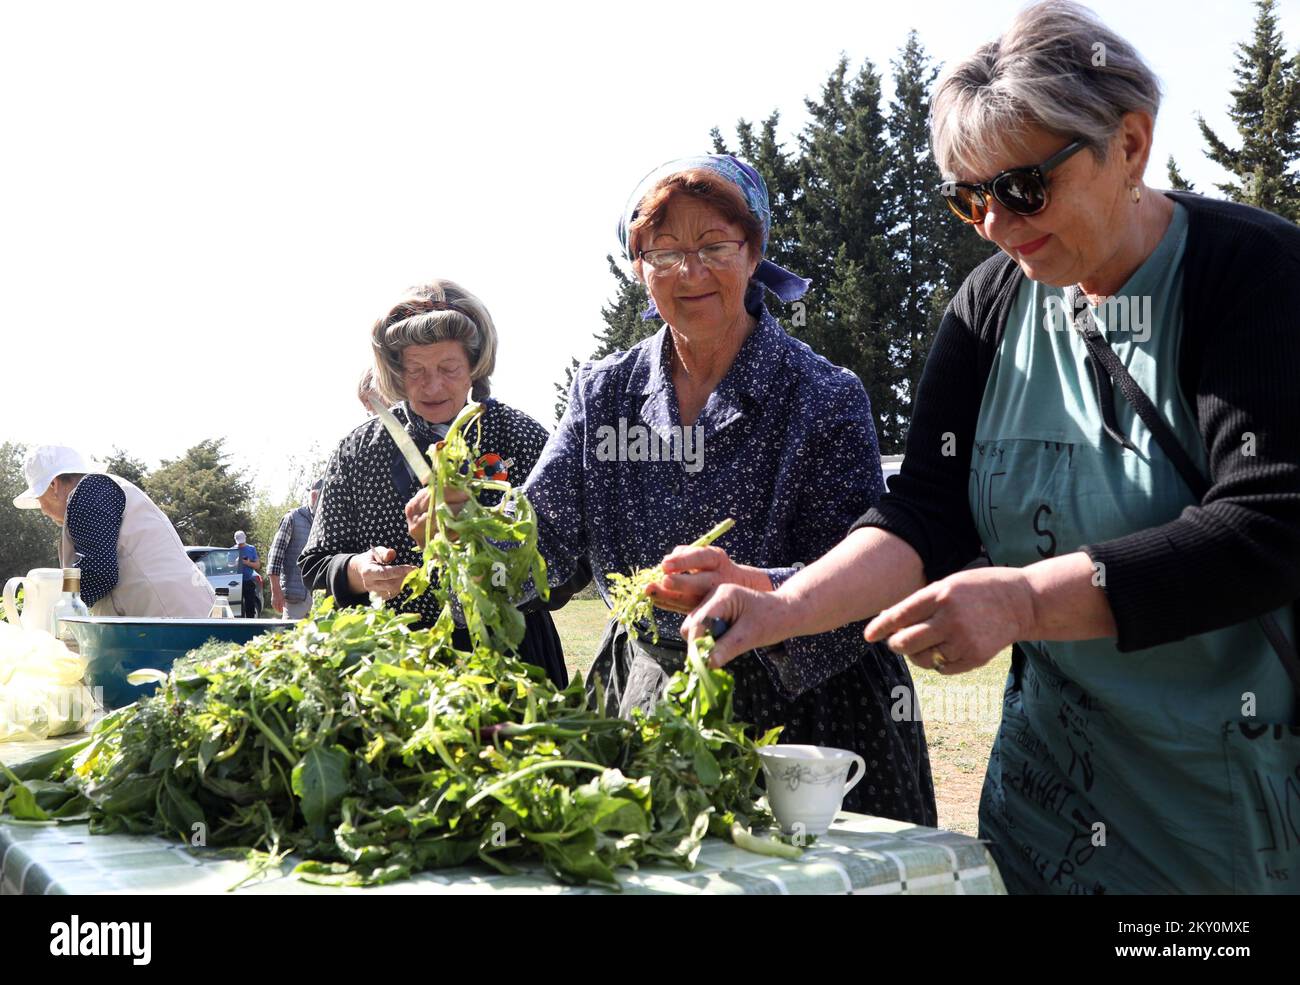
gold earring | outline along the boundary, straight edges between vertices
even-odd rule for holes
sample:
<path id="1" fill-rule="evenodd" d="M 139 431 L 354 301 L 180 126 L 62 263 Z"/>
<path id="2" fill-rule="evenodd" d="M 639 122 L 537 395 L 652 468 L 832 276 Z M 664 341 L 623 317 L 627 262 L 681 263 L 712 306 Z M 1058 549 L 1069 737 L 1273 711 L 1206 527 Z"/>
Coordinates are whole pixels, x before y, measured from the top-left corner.
<path id="1" fill-rule="evenodd" d="M 1142 193 L 1139 185 L 1135 184 L 1130 186 L 1129 191 L 1131 200 L 1135 204 L 1140 202 Z"/>

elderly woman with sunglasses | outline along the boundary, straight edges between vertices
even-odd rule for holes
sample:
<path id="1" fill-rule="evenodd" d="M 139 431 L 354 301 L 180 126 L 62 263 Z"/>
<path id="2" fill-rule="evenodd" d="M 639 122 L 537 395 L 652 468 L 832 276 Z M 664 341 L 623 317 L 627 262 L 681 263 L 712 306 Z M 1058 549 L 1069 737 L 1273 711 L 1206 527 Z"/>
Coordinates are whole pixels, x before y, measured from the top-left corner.
<path id="1" fill-rule="evenodd" d="M 610 577 L 663 562 L 669 576 L 652 589 L 659 608 L 635 640 L 611 621 L 588 678 L 588 693 L 616 715 L 652 707 L 683 660 L 682 615 L 702 591 L 728 581 L 768 592 L 831 547 L 884 490 L 869 401 L 860 380 L 789 336 L 764 305 L 764 291 L 790 301 L 805 293 L 807 282 L 763 258 L 771 217 L 766 185 L 754 169 L 730 156 L 712 155 L 669 162 L 646 177 L 630 198 L 619 232 L 627 255 L 665 326 L 635 347 L 581 367 L 573 384 L 567 411 L 524 489 L 538 513 L 540 546 L 552 582 L 563 581 L 584 559 L 590 562 L 603 598 L 610 602 Z M 760 732 L 782 726 L 782 741 L 848 748 L 863 755 L 867 771 L 845 802 L 846 809 L 933 825 L 936 813 L 922 724 L 910 712 L 916 705 L 905 661 L 885 647 L 867 644 L 859 626 L 815 634 L 749 656 L 735 664 L 735 714 Z M 678 549 L 729 516 L 737 522 L 716 549 Z M 414 535 L 422 533 L 429 498 L 423 494 L 407 507 Z"/>
<path id="2" fill-rule="evenodd" d="M 1057 893 L 1294 892 L 1300 889 L 1300 852 L 1293 806 L 1300 759 L 1292 604 L 1300 592 L 1300 342 L 1293 295 L 1300 278 L 1300 229 L 1264 211 L 1188 195 L 1151 191 L 1143 182 L 1160 94 L 1155 78 L 1131 46 L 1074 3 L 1048 2 L 1025 10 L 1003 37 L 948 68 L 933 93 L 932 139 L 949 207 L 1002 251 L 975 270 L 945 313 L 918 389 L 901 475 L 840 545 L 770 594 L 723 586 L 694 611 L 683 629 L 690 637 L 719 617 L 733 622 L 714 659 L 874 615 L 866 635 L 945 675 L 974 670 L 1014 643 L 1013 663 L 980 807 L 980 829 L 1012 891 Z M 971 567 L 983 548 L 995 566 Z"/>

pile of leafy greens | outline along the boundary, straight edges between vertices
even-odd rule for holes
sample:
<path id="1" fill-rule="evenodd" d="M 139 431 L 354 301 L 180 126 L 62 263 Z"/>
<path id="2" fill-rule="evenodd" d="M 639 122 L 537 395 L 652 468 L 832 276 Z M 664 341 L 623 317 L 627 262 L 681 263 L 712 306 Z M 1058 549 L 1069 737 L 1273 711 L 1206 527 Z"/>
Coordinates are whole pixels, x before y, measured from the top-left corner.
<path id="1" fill-rule="evenodd" d="M 642 627 L 649 627 L 653 643 L 659 642 L 658 630 L 654 618 L 654 605 L 647 591 L 650 586 L 664 578 L 665 574 L 662 564 L 647 568 L 637 568 L 629 575 L 612 572 L 606 575 L 611 597 L 612 618 L 622 624 L 633 638 L 638 638 Z M 728 517 L 691 544 L 692 547 L 705 547 L 710 545 L 734 526 L 734 520 Z"/>
<path id="2" fill-rule="evenodd" d="M 652 712 L 627 721 L 590 711 L 580 682 L 558 691 L 541 670 L 513 656 L 524 627 L 509 599 L 529 576 L 545 586 L 532 511 L 520 491 L 504 488 L 500 502 L 487 508 L 474 496 L 455 517 L 442 500 L 448 487 L 477 493 L 490 484 L 472 477 L 473 447 L 464 430 L 478 415 L 471 404 L 433 454 L 432 487 L 440 524 L 425 552 L 429 565 L 415 587 L 437 591 L 444 604 L 441 617 L 430 629 L 414 629 L 415 617 L 378 606 L 336 610 L 328 599 L 294 629 L 239 645 L 210 643 L 176 664 L 154 694 L 105 717 L 90 738 L 10 770 L 0 765 L 0 812 L 28 821 L 88 820 L 92 833 L 161 833 L 216 849 L 236 849 L 264 867 L 291 854 L 303 859 L 293 872 L 314 883 L 369 886 L 476 859 L 503 872 L 536 859 L 561 881 L 617 887 L 616 869 L 655 859 L 691 867 L 706 835 L 724 836 L 749 849 L 787 856 L 798 850 L 748 831 L 771 820 L 756 805 L 760 746 L 775 740 L 776 730 L 755 740 L 732 716 L 732 676 L 706 667 L 707 638 Z M 470 653 L 452 647 L 452 593 L 462 606 L 475 648 Z"/>

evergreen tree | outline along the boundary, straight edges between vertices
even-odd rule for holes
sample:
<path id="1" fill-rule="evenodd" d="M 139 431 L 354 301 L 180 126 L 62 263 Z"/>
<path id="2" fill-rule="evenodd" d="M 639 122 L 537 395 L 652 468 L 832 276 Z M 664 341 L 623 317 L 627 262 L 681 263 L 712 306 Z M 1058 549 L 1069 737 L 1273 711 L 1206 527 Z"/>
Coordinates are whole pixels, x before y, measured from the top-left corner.
<path id="1" fill-rule="evenodd" d="M 871 401 L 882 448 L 890 448 L 901 438 L 899 422 L 905 415 L 891 330 L 891 312 L 899 297 L 889 239 L 891 205 L 888 196 L 889 151 L 879 75 L 870 60 L 851 76 L 847 59 L 842 57 L 822 88 L 819 99 L 804 101 L 810 118 L 799 137 L 800 190 L 792 203 L 793 234 L 798 246 L 790 251 L 791 266 L 814 283 L 804 301 L 806 318 L 790 320 L 790 331 L 831 361 L 858 374 Z"/>
<path id="2" fill-rule="evenodd" d="M 910 409 L 933 337 L 951 296 L 974 266 L 992 253 L 994 248 L 953 216 L 937 194 L 943 178 L 930 149 L 930 92 L 939 70 L 927 56 L 916 32 L 912 30 L 893 65 L 894 95 L 887 120 L 889 134 L 888 205 L 887 222 L 892 261 L 894 301 L 886 331 L 898 376 L 897 418 L 886 423 L 882 445 L 889 451 L 901 451 Z"/>
<path id="3" fill-rule="evenodd" d="M 734 150 L 728 146 L 717 127 L 711 133 L 714 153 L 732 154 L 751 164 L 763 176 L 768 187 L 771 212 L 771 222 L 766 257 L 776 263 L 794 270 L 802 270 L 804 263 L 803 249 L 795 224 L 795 212 L 801 192 L 801 177 L 798 161 L 785 151 L 777 136 L 780 119 L 779 113 L 773 112 L 760 126 L 759 132 L 755 134 L 753 124 L 742 119 L 736 125 L 737 146 Z M 766 301 L 778 318 L 789 313 L 775 297 L 769 294 Z"/>
<path id="4" fill-rule="evenodd" d="M 1270 210 L 1293 221 L 1300 221 L 1300 180 L 1293 169 L 1300 157 L 1300 55 L 1288 58 L 1277 22 L 1275 0 L 1256 0 L 1257 12 L 1253 42 L 1239 44 L 1235 73 L 1238 85 L 1232 91 L 1233 103 L 1228 112 L 1242 140 L 1239 148 L 1230 148 L 1198 114 L 1198 125 L 1208 146 L 1207 155 L 1231 174 L 1233 179 L 1216 185 L 1232 200 Z"/>
<path id="5" fill-rule="evenodd" d="M 227 545 L 233 542 L 233 535 L 237 529 L 249 530 L 251 526 L 250 506 L 252 495 L 251 483 L 228 463 L 222 439 L 208 439 L 188 449 L 180 459 L 162 461 L 161 467 L 145 478 L 145 491 L 175 526 L 183 542 L 189 545 Z M 258 545 L 263 552 L 270 545 Z"/>
<path id="6" fill-rule="evenodd" d="M 657 331 L 660 323 L 656 320 L 643 320 L 642 315 L 650 300 L 644 284 L 624 270 L 611 254 L 605 257 L 616 282 L 615 299 L 601 311 L 605 327 L 596 337 L 596 347 L 589 359 L 596 360 L 618 351 L 624 351 Z M 566 408 L 574 376 L 580 365 L 578 359 L 572 359 L 566 368 L 563 382 L 554 384 L 556 392 L 555 414 L 557 422 L 561 419 Z"/>
<path id="7" fill-rule="evenodd" d="M 12 500 L 28 486 L 23 467 L 28 450 L 24 445 L 6 441 L 0 444 L 0 570 L 4 579 L 17 575 L 25 575 L 31 568 L 58 566 L 60 529 L 37 509 L 14 509 Z"/>
<path id="8" fill-rule="evenodd" d="M 147 467 L 143 460 L 134 457 L 121 448 L 114 446 L 112 453 L 104 458 L 103 463 L 107 472 L 125 479 L 138 487 L 142 488 L 148 473 Z"/>
<path id="9" fill-rule="evenodd" d="M 1194 184 L 1184 179 L 1176 164 L 1174 157 L 1170 155 L 1167 161 L 1167 174 L 1171 189 L 1192 192 L 1196 190 Z"/>

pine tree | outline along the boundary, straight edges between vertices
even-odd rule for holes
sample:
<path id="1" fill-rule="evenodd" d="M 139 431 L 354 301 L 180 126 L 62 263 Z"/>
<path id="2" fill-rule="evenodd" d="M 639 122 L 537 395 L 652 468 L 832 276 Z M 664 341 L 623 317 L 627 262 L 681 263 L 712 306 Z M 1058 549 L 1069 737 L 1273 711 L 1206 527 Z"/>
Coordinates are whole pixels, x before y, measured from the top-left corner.
<path id="1" fill-rule="evenodd" d="M 880 77 L 870 60 L 850 77 L 848 60 L 842 57 L 822 88 L 819 99 L 804 101 L 811 118 L 799 137 L 799 170 L 801 189 L 791 206 L 797 249 L 793 251 L 797 271 L 814 282 L 805 300 L 806 319 L 802 325 L 792 321 L 791 331 L 832 362 L 854 371 L 861 379 L 871 401 L 882 448 L 892 448 L 901 438 L 899 422 L 905 415 L 890 330 L 891 312 L 899 297 L 888 236 L 890 209 L 887 193 L 888 147 Z"/>
<path id="2" fill-rule="evenodd" d="M 891 306 L 888 330 L 898 374 L 900 419 L 888 423 L 889 451 L 899 451 L 916 390 L 933 337 L 951 296 L 974 266 L 990 255 L 995 249 L 952 215 L 936 193 L 943 179 L 930 148 L 930 91 L 939 71 L 926 54 L 916 32 L 912 31 L 893 66 L 895 96 L 889 111 L 888 228 L 896 302 Z"/>
<path id="3" fill-rule="evenodd" d="M 804 263 L 804 250 L 795 227 L 796 204 L 801 194 L 801 177 L 798 161 L 785 151 L 777 136 L 780 119 L 779 113 L 773 112 L 761 125 L 757 135 L 752 124 L 742 118 L 736 125 L 737 149 L 728 147 L 717 127 L 711 133 L 714 153 L 734 154 L 752 165 L 760 172 L 768 186 L 772 221 L 766 253 L 767 259 L 793 270 L 802 270 Z M 778 319 L 786 312 L 779 300 L 768 293 L 766 301 Z"/>
<path id="4" fill-rule="evenodd" d="M 1196 190 L 1194 184 L 1184 179 L 1176 164 L 1174 157 L 1170 155 L 1167 161 L 1167 174 L 1171 189 L 1191 192 Z"/>
<path id="5" fill-rule="evenodd" d="M 145 491 L 173 524 L 184 543 L 192 545 L 221 545 L 231 543 L 236 529 L 248 530 L 251 524 L 252 485 L 243 473 L 230 465 L 224 446 L 224 439 L 207 439 L 190 448 L 177 460 L 163 460 L 159 468 L 145 477 Z M 257 545 L 261 551 L 270 545 Z"/>
<path id="6" fill-rule="evenodd" d="M 1229 115 L 1241 138 L 1240 148 L 1230 148 L 1198 114 L 1198 125 L 1208 146 L 1207 155 L 1231 174 L 1234 179 L 1217 185 L 1231 200 L 1267 209 L 1294 221 L 1300 221 L 1300 181 L 1292 167 L 1300 160 L 1300 55 L 1288 58 L 1277 22 L 1275 0 L 1256 0 L 1257 14 L 1253 42 L 1239 44 L 1235 74 L 1237 82 Z"/>
<path id="7" fill-rule="evenodd" d="M 103 459 L 103 463 L 106 471 L 127 480 L 138 487 L 142 487 L 149 472 L 144 461 L 134 457 L 121 448 L 114 446 L 111 454 Z"/>
<path id="8" fill-rule="evenodd" d="M 605 327 L 596 337 L 596 347 L 589 359 L 596 360 L 618 351 L 627 350 L 643 339 L 655 333 L 660 326 L 657 320 L 643 320 L 642 315 L 650 301 L 645 287 L 639 280 L 624 271 L 612 255 L 607 255 L 606 259 L 616 283 L 615 299 L 601 311 Z M 556 396 L 555 411 L 557 423 L 562 417 L 566 408 L 574 376 L 581 363 L 574 357 L 565 371 L 564 381 L 555 384 Z"/>
<path id="9" fill-rule="evenodd" d="M 59 565 L 59 529 L 37 509 L 17 509 L 12 506 L 12 499 L 27 488 L 27 481 L 22 468 L 29 448 L 17 443 L 4 441 L 0 443 L 0 570 L 5 576 L 24 575 L 32 568 Z"/>

